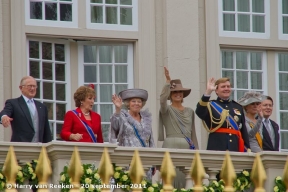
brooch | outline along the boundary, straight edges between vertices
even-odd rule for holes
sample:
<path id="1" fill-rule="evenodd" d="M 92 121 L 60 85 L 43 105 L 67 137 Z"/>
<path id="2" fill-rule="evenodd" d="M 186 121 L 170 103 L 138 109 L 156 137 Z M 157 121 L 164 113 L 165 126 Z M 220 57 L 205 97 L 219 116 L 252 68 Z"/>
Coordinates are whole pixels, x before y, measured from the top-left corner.
<path id="1" fill-rule="evenodd" d="M 241 115 L 240 111 L 239 110 L 234 108 L 234 113 L 237 115 Z"/>
<path id="2" fill-rule="evenodd" d="M 239 117 L 236 115 L 235 114 L 234 119 L 237 123 L 239 121 Z"/>
<path id="3" fill-rule="evenodd" d="M 172 83 L 170 87 L 170 89 L 174 89 L 176 85 L 175 83 Z"/>

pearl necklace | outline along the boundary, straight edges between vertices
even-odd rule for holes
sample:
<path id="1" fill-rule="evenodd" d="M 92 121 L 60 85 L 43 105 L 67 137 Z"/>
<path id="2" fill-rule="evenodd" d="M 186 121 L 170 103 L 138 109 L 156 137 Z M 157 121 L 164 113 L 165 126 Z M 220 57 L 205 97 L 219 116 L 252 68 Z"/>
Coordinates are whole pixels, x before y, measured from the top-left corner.
<path id="1" fill-rule="evenodd" d="M 82 110 L 82 112 L 85 116 L 89 116 L 90 114 L 90 112 L 86 113 L 85 114 Z"/>

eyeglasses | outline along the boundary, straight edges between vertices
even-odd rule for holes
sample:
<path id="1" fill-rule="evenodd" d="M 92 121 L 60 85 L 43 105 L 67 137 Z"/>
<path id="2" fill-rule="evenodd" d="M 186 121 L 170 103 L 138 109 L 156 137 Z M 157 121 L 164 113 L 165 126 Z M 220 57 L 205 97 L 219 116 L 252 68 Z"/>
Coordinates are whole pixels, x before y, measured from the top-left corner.
<path id="1" fill-rule="evenodd" d="M 29 89 L 33 88 L 37 88 L 37 85 L 23 85 L 21 86 L 25 86 L 29 88 Z"/>

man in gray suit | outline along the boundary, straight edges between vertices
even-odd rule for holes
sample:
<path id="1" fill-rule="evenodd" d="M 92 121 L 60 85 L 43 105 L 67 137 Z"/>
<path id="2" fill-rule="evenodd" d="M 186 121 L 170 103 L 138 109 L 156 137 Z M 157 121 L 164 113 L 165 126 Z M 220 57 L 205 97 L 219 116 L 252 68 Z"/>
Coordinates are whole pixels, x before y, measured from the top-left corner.
<path id="1" fill-rule="evenodd" d="M 11 142 L 39 142 L 46 143 L 51 141 L 52 139 L 51 131 L 49 126 L 48 117 L 48 113 L 47 109 L 45 105 L 33 99 L 36 95 L 37 85 L 36 80 L 30 76 L 22 77 L 19 87 L 22 93 L 20 97 L 12 99 L 9 99 L 6 101 L 4 109 L 0 112 L 1 122 L 5 128 L 9 127 L 11 125 L 12 129 L 12 133 Z"/>

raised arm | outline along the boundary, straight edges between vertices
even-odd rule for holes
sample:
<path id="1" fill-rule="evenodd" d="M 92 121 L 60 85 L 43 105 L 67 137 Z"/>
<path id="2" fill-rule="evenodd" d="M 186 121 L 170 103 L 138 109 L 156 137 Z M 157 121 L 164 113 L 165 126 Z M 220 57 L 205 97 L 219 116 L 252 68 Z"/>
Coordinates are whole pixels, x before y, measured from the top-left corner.
<path id="1" fill-rule="evenodd" d="M 171 79 L 170 76 L 169 71 L 165 66 L 164 68 L 164 73 L 166 78 L 166 82 L 162 90 L 160 97 L 160 111 L 161 113 L 165 113 L 167 110 L 167 99 L 169 98 L 170 94 L 170 83 Z"/>
<path id="2" fill-rule="evenodd" d="M 262 104 L 258 105 L 257 109 L 258 113 L 258 118 L 256 123 L 254 127 L 255 128 L 250 129 L 250 131 L 248 131 L 249 137 L 251 137 L 252 138 L 256 136 L 256 135 L 259 131 L 262 125 L 263 116 L 262 107 L 261 109 L 261 105 Z M 247 130 L 249 130 L 248 128 Z"/>
<path id="3" fill-rule="evenodd" d="M 110 125 L 109 142 L 112 142 L 112 139 L 117 139 L 118 137 L 119 132 L 122 121 L 121 114 L 122 99 L 118 96 L 115 94 L 113 95 L 112 96 L 112 101 L 115 107 L 115 113 L 111 116 L 110 121 L 111 125 Z"/>

